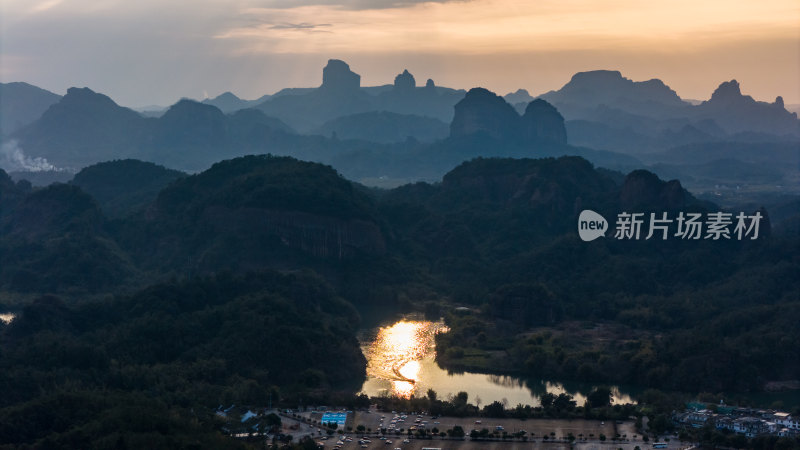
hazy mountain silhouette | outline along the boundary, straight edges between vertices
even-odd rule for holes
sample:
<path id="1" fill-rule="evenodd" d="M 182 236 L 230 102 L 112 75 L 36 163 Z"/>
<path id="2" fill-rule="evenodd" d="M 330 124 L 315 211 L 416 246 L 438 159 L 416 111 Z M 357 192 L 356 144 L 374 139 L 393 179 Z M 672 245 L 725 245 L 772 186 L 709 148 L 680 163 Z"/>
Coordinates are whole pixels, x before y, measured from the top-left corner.
<path id="1" fill-rule="evenodd" d="M 674 147 L 666 151 L 642 156 L 643 161 L 650 164 L 650 169 L 661 176 L 683 180 L 684 184 L 692 188 L 705 190 L 720 185 L 742 186 L 747 185 L 762 185 L 768 187 L 767 192 L 774 191 L 778 185 L 791 186 L 800 162 L 800 145 L 792 142 L 739 142 L 722 141 L 712 142 L 691 143 Z"/>
<path id="2" fill-rule="evenodd" d="M 435 86 L 434 80 L 428 79 L 424 87 L 417 87 L 415 77 L 405 69 L 404 72 L 398 75 L 390 88 L 377 93 L 374 99 L 374 109 L 398 113 L 431 117 L 447 123 L 452 120 L 454 112 L 453 106 L 464 97 L 465 91 L 439 87 Z"/>
<path id="3" fill-rule="evenodd" d="M 760 102 L 742 94 L 739 83 L 735 80 L 723 83 L 715 90 L 710 99 L 693 108 L 696 116 L 705 119 L 712 119 L 730 134 L 744 131 L 759 132 L 778 135 L 791 135 L 800 139 L 800 121 L 795 113 L 790 113 L 785 109 L 782 97 L 777 97 L 773 103 Z"/>
<path id="4" fill-rule="evenodd" d="M 180 151 L 187 150 L 198 152 L 201 148 L 210 150 L 219 149 L 225 144 L 227 129 L 225 116 L 220 109 L 210 105 L 206 105 L 195 101 L 184 99 L 173 105 L 166 112 L 157 122 L 156 132 L 154 138 L 154 143 L 156 147 Z"/>
<path id="5" fill-rule="evenodd" d="M 635 82 L 622 76 L 620 71 L 598 70 L 576 73 L 570 81 L 559 90 L 549 92 L 540 96 L 554 105 L 568 118 L 585 118 L 594 114 L 594 109 L 600 105 L 650 117 L 668 117 L 677 110 L 689 105 L 682 101 L 675 91 L 666 86 L 661 80 L 655 79 L 642 82 Z"/>
<path id="6" fill-rule="evenodd" d="M 540 98 L 529 102 L 521 119 L 522 132 L 524 140 L 531 142 L 567 144 L 567 135 L 564 118 L 555 107 Z"/>
<path id="7" fill-rule="evenodd" d="M 323 70 L 323 81 L 320 87 L 306 94 L 292 95 L 283 95 L 270 99 L 256 107 L 269 115 L 278 118 L 298 130 L 305 131 L 318 127 L 328 120 L 338 117 L 372 110 L 371 97 L 360 90 L 360 76 L 350 70 L 347 64 L 339 60 L 330 60 Z"/>
<path id="8" fill-rule="evenodd" d="M 212 99 L 206 99 L 202 101 L 202 103 L 214 106 L 221 110 L 223 113 L 228 114 L 242 109 L 255 107 L 272 97 L 271 95 L 264 95 L 254 100 L 245 100 L 238 97 L 230 92 L 226 92 Z"/>
<path id="9" fill-rule="evenodd" d="M 450 133 L 448 124 L 433 118 L 382 111 L 371 111 L 332 119 L 313 132 L 329 137 L 336 137 L 340 139 L 356 139 L 379 143 L 386 143 L 401 142 L 411 138 L 421 141 L 429 142 L 444 138 Z"/>
<path id="10" fill-rule="evenodd" d="M 287 125 L 256 110 L 246 109 L 227 116 L 214 106 L 184 99 L 172 106 L 160 118 L 146 118 L 132 110 L 119 106 L 106 96 L 87 89 L 71 88 L 59 102 L 51 106 L 40 119 L 12 135 L 26 155 L 45 158 L 57 166 L 79 168 L 101 161 L 123 158 L 137 158 L 189 170 L 201 170 L 220 160 L 248 153 L 267 151 L 273 141 L 293 132 Z"/>
<path id="11" fill-rule="evenodd" d="M 627 170 L 642 166 L 641 159 L 658 166 L 659 173 L 675 174 L 688 181 L 717 179 L 727 170 L 731 179 L 764 180 L 771 173 L 787 174 L 781 158 L 770 161 L 753 161 L 736 157 L 738 143 L 798 146 L 797 116 L 786 111 L 779 98 L 773 103 L 758 102 L 742 94 L 736 81 L 723 83 L 707 101 L 696 105 L 681 100 L 674 91 L 660 81 L 633 82 L 614 70 L 577 73 L 563 88 L 546 94 L 534 101 L 512 105 L 502 97 L 479 87 L 468 92 L 439 87 L 430 79 L 422 87 L 407 69 L 395 76 L 394 84 L 362 88 L 359 75 L 341 60 L 330 60 L 324 69 L 321 87 L 283 89 L 254 108 L 238 109 L 251 103 L 228 93 L 202 103 L 185 99 L 173 105 L 159 119 L 144 117 L 91 90 L 73 88 L 36 121 L 11 135 L 25 158 L 43 157 L 56 166 L 79 168 L 104 160 L 135 158 L 190 172 L 203 170 L 219 160 L 249 154 L 273 153 L 331 164 L 348 177 L 359 180 L 386 177 L 398 180 L 436 179 L 461 162 L 479 156 L 528 157 L 580 155 L 600 166 Z M 666 150 L 688 145 L 698 153 L 695 161 L 674 162 Z M 693 167 L 707 160 L 699 154 L 715 155 L 711 160 L 736 160 L 713 169 Z M 529 98 L 527 91 L 519 90 L 506 96 L 511 102 Z M 288 123 L 298 124 L 301 130 L 322 135 L 299 135 Z M 718 145 L 729 143 L 730 154 L 719 154 Z M 17 180 L 27 175 L 15 173 Z M 748 166 L 753 173 L 743 174 Z"/>
<path id="12" fill-rule="evenodd" d="M 464 160 L 479 156 L 555 156 L 567 154 L 581 155 L 598 164 L 610 167 L 632 167 L 637 161 L 614 153 L 566 146 L 563 118 L 556 110 L 541 100 L 534 102 L 522 117 L 499 96 L 484 90 L 476 90 L 456 107 L 450 135 L 444 140 L 434 141 L 447 133 L 447 125 L 430 118 L 371 111 L 335 120 L 319 131 L 329 136 L 338 129 L 337 138 L 298 135 L 282 121 L 265 115 L 261 109 L 243 109 L 227 115 L 214 106 L 184 99 L 173 105 L 159 118 L 146 118 L 131 110 L 119 106 L 106 96 L 87 89 L 70 89 L 68 95 L 48 110 L 43 117 L 14 135 L 20 148 L 31 157 L 44 157 L 59 167 L 84 167 L 99 161 L 134 158 L 189 172 L 203 170 L 219 160 L 249 154 L 273 153 L 332 164 L 343 173 L 355 179 L 388 176 L 399 179 L 436 179 Z M 376 99 L 357 88 L 358 76 L 334 62 L 325 79 L 325 87 L 306 94 L 277 96 L 267 103 L 286 100 L 303 107 L 328 104 L 331 113 L 341 114 L 337 98 Z M 412 86 L 410 73 L 397 78 L 403 80 L 382 94 L 384 99 L 403 91 L 433 98 L 456 98 L 459 92 L 443 90 L 430 83 L 421 88 Z M 505 115 L 497 121 L 497 111 L 503 111 Z M 380 142 L 398 141 L 392 145 Z"/>
<path id="13" fill-rule="evenodd" d="M 737 81 L 722 83 L 708 101 L 694 104 L 681 100 L 673 90 L 657 79 L 641 82 L 635 82 L 625 78 L 617 71 L 594 71 L 578 73 L 561 90 L 548 92 L 540 97 L 552 102 L 566 118 L 571 143 L 638 154 L 693 142 L 711 142 L 723 140 L 751 140 L 800 139 L 800 122 L 795 115 L 785 110 L 782 99 L 778 98 L 774 103 L 757 102 L 750 97 L 742 95 Z"/>
<path id="14" fill-rule="evenodd" d="M 11 83 L 0 83 L 0 137 L 9 135 L 39 118 L 49 107 L 60 100 L 61 96 L 24 82 L 13 82 Z"/>
<path id="15" fill-rule="evenodd" d="M 525 108 L 530 102 L 534 100 L 534 96 L 533 98 L 526 89 L 519 89 L 513 93 L 509 93 L 502 97 L 508 102 L 508 103 L 515 107 L 520 114 L 524 113 Z"/>
<path id="16" fill-rule="evenodd" d="M 280 152 L 282 148 L 290 146 L 292 141 L 285 145 L 285 138 L 294 132 L 286 124 L 277 119 L 266 116 L 262 111 L 251 109 L 239 110 L 232 114 L 225 115 L 216 107 L 189 100 L 182 100 L 171 107 L 156 123 L 151 154 L 147 154 L 147 159 L 167 166 L 192 171 L 203 170 L 219 160 L 251 153 L 263 153 L 274 150 Z"/>
<path id="17" fill-rule="evenodd" d="M 722 158 L 707 162 L 687 164 L 675 164 L 657 163 L 648 168 L 663 178 L 680 178 L 688 186 L 711 186 L 725 184 L 733 182 L 737 184 L 779 184 L 784 182 L 784 173 L 776 164 L 772 164 L 742 161 L 735 158 Z"/>
<path id="18" fill-rule="evenodd" d="M 128 157 L 136 156 L 142 147 L 148 143 L 150 129 L 154 119 L 147 119 L 131 109 L 119 106 L 107 96 L 95 92 L 88 88 L 70 88 L 65 96 L 49 107 L 45 113 L 36 121 L 12 135 L 27 154 L 45 158 L 59 165 L 80 167 L 111 158 Z"/>
<path id="19" fill-rule="evenodd" d="M 455 105 L 455 113 L 450 128 L 450 137 L 456 137 L 469 136 L 477 134 L 484 134 L 496 139 L 515 141 L 521 139 L 521 122 L 520 117 L 511 105 L 506 102 L 503 98 L 483 88 L 473 88 L 467 92 L 466 96 Z"/>
<path id="20" fill-rule="evenodd" d="M 340 60 L 330 60 L 323 70 L 323 82 L 319 88 L 302 90 L 295 92 L 279 93 L 257 107 L 269 115 L 279 118 L 297 130 L 305 132 L 315 130 L 327 121 L 340 117 L 370 111 L 383 111 L 431 117 L 447 122 L 451 120 L 453 112 L 452 106 L 463 97 L 464 91 L 436 87 L 431 79 L 423 87 L 417 87 L 414 77 L 407 70 L 397 76 L 393 85 L 364 88 L 360 87 L 360 76 L 351 70 L 348 64 Z"/>
<path id="21" fill-rule="evenodd" d="M 502 98 L 484 88 L 473 88 L 466 95 L 455 107 L 455 116 L 451 125 L 450 137 L 459 137 L 477 134 L 485 134 L 497 140 L 523 142 L 528 144 L 542 143 L 567 144 L 567 136 L 563 117 L 554 107 L 544 100 L 538 99 L 531 102 L 526 106 L 524 114 L 520 116 L 513 107 Z"/>

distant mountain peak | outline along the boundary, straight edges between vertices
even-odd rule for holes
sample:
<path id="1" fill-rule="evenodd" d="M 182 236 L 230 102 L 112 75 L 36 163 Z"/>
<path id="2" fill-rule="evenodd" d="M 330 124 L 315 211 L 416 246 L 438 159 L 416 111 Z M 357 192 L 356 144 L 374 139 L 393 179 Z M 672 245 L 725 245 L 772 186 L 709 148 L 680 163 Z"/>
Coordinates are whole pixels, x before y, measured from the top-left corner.
<path id="1" fill-rule="evenodd" d="M 481 132 L 485 133 L 496 138 L 506 138 L 515 135 L 519 124 L 520 118 L 512 106 L 507 103 L 503 98 L 484 88 L 477 87 L 469 90 L 463 99 L 455 105 L 455 114 L 451 126 L 451 136 L 466 136 Z"/>
<path id="2" fill-rule="evenodd" d="M 595 70 L 577 73 L 560 90 L 548 92 L 540 97 L 553 104 L 569 119 L 593 117 L 597 112 L 597 108 L 602 107 L 620 110 L 631 113 L 653 117 L 673 116 L 677 110 L 689 106 L 669 86 L 659 79 L 652 79 L 645 81 L 634 81 L 625 77 L 618 70 Z"/>
<path id="3" fill-rule="evenodd" d="M 434 80 L 430 79 L 427 79 L 425 87 L 428 88 L 435 88 L 435 85 Z"/>
<path id="4" fill-rule="evenodd" d="M 342 60 L 330 59 L 323 70 L 323 81 L 320 89 L 328 90 L 345 91 L 358 90 L 360 87 L 360 75 L 350 70 L 349 65 Z"/>
<path id="5" fill-rule="evenodd" d="M 567 144 L 567 136 L 564 118 L 553 105 L 542 99 L 537 99 L 530 102 L 526 108 L 522 119 L 524 138 L 529 141 L 538 142 L 553 142 L 563 144 Z"/>
<path id="6" fill-rule="evenodd" d="M 563 118 L 556 108 L 546 101 L 541 99 L 534 100 L 528 104 L 524 114 L 521 118 L 515 109 L 503 98 L 483 88 L 473 88 L 466 95 L 455 107 L 455 114 L 451 127 L 451 136 L 466 136 L 478 133 L 484 133 L 497 139 L 512 141 L 567 144 L 566 131 Z"/>
<path id="7" fill-rule="evenodd" d="M 0 135 L 9 135 L 26 125 L 30 124 L 40 117 L 48 108 L 60 100 L 61 96 L 51 92 L 23 82 L 13 82 L 9 83 L 0 83 Z"/>
<path id="8" fill-rule="evenodd" d="M 218 110 L 220 109 L 212 105 L 203 103 L 198 101 L 186 98 L 182 98 L 168 109 L 168 112 L 173 110 L 190 109 L 206 110 L 210 111 L 212 110 Z"/>
<path id="9" fill-rule="evenodd" d="M 515 105 L 523 103 L 526 104 L 534 100 L 534 99 L 526 89 L 519 89 L 514 92 L 506 94 L 504 97 L 505 100 L 512 105 Z"/>
<path id="10" fill-rule="evenodd" d="M 406 69 L 401 74 L 397 75 L 394 81 L 394 87 L 397 89 L 406 89 L 404 90 L 412 89 L 416 87 L 416 82 L 414 76 Z"/>
<path id="11" fill-rule="evenodd" d="M 729 132 L 733 132 L 745 130 L 782 135 L 800 135 L 800 122 L 795 114 L 788 112 L 783 105 L 783 99 L 779 97 L 772 103 L 757 101 L 750 96 L 742 94 L 738 81 L 734 79 L 720 84 L 714 92 L 709 100 L 696 107 L 701 115 L 713 117 L 724 128 Z"/>
<path id="12" fill-rule="evenodd" d="M 626 80 L 622 75 L 620 71 L 614 70 L 595 70 L 589 71 L 575 73 L 568 84 L 590 82 L 616 82 Z"/>
<path id="13" fill-rule="evenodd" d="M 60 103 L 72 105 L 82 104 L 103 107 L 115 107 L 119 106 L 109 97 L 103 94 L 94 91 L 87 87 L 79 88 L 75 87 L 71 87 L 67 90 L 67 94 L 62 99 Z"/>
<path id="14" fill-rule="evenodd" d="M 70 87 L 67 91 L 67 95 L 72 95 L 74 96 L 84 94 L 95 94 L 95 92 L 89 88 L 87 87 L 80 88 L 76 87 Z"/>
<path id="15" fill-rule="evenodd" d="M 737 99 L 742 97 L 740 86 L 737 80 L 733 80 L 721 83 L 712 95 L 710 101 L 716 101 L 733 99 Z"/>
<path id="16" fill-rule="evenodd" d="M 214 98 L 213 100 L 241 100 L 240 98 L 231 92 L 227 91 L 223 93 Z"/>
<path id="17" fill-rule="evenodd" d="M 672 180 L 668 182 L 663 181 L 656 175 L 646 170 L 640 169 L 631 172 L 626 177 L 620 193 L 620 200 L 623 208 L 630 209 L 642 208 L 648 205 L 652 208 L 662 208 L 670 210 L 674 210 L 685 206 L 688 200 L 692 200 L 691 196 L 684 190 L 678 180 Z"/>

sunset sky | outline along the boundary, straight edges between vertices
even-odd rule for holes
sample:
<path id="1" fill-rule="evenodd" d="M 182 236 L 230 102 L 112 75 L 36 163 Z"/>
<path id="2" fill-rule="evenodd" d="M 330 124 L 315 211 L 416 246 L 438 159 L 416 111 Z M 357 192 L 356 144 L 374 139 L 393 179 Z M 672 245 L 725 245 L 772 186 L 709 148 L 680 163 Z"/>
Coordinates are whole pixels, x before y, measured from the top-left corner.
<path id="1" fill-rule="evenodd" d="M 344 59 L 362 78 L 362 85 L 390 84 L 396 74 L 407 68 L 421 85 L 429 77 L 439 85 L 458 88 L 482 86 L 502 94 L 524 87 L 535 95 L 563 86 L 575 72 L 598 69 L 616 69 L 635 81 L 660 78 L 685 98 L 706 100 L 720 82 L 736 78 L 744 93 L 768 102 L 781 94 L 787 103 L 800 103 L 800 5 L 797 0 L 732 1 L 550 0 L 539 1 L 477 0 L 419 2 L 411 0 L 243 0 L 221 1 L 185 0 L 0 0 L 0 79 L 4 81 L 25 81 L 62 94 L 71 86 L 88 86 L 127 106 L 170 105 L 182 97 L 201 98 L 231 91 L 243 98 L 254 98 L 287 87 L 319 86 L 323 67 L 329 58 Z"/>

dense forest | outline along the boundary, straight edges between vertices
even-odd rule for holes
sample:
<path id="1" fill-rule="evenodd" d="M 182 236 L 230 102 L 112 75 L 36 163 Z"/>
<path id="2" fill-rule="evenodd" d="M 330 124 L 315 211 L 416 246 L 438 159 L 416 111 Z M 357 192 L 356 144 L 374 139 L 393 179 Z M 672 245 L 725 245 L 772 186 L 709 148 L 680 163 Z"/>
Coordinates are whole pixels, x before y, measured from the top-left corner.
<path id="1" fill-rule="evenodd" d="M 0 410 L 0 442 L 8 444 L 31 444 L 44 437 L 53 446 L 85 447 L 91 444 L 113 443 L 123 435 L 133 449 L 138 441 L 150 448 L 172 448 L 189 443 L 204 443 L 214 426 L 209 407 L 219 404 L 265 404 L 302 398 L 321 398 L 332 389 L 358 389 L 364 377 L 365 361 L 354 335 L 359 317 L 351 305 L 339 297 L 319 279 L 311 275 L 264 272 L 254 275 L 223 274 L 186 281 L 157 284 L 135 294 L 69 304 L 53 295 L 40 297 L 28 304 L 10 324 L 3 326 L 0 344 L 0 384 L 4 393 Z"/>
<path id="2" fill-rule="evenodd" d="M 762 390 L 767 382 L 800 379 L 800 330 L 795 326 L 800 318 L 800 232 L 780 224 L 800 223 L 791 214 L 772 225 L 766 209 L 758 240 L 617 240 L 611 234 L 590 243 L 579 240 L 576 225 L 580 210 L 591 209 L 610 219 L 620 212 L 714 212 L 720 207 L 695 198 L 679 184 L 640 170 L 625 174 L 597 168 L 581 157 L 530 159 L 479 158 L 459 165 L 436 184 L 418 183 L 390 190 L 370 189 L 349 181 L 328 166 L 268 155 L 243 157 L 217 163 L 205 172 L 189 175 L 126 159 L 85 168 L 71 183 L 36 188 L 0 173 L 0 309 L 17 315 L 0 329 L 0 442 L 11 446 L 76 447 L 150 446 L 168 449 L 219 440 L 212 410 L 220 404 L 319 403 L 358 392 L 365 373 L 365 362 L 355 338 L 361 314 L 421 311 L 446 320 L 451 332 L 438 335 L 438 360 L 444 367 L 603 383 L 627 383 L 670 391 L 742 392 Z"/>

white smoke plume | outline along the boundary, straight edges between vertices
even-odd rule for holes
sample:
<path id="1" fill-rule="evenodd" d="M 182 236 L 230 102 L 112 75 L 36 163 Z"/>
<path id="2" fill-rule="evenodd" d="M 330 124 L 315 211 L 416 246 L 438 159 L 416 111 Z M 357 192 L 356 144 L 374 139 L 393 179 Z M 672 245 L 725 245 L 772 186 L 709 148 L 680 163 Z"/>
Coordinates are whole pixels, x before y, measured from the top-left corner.
<path id="1" fill-rule="evenodd" d="M 18 145 L 17 140 L 10 140 L 0 144 L 0 167 L 7 171 L 37 172 L 50 171 L 58 172 L 69 171 L 66 169 L 60 168 L 48 162 L 46 158 L 40 157 L 28 157 Z"/>

